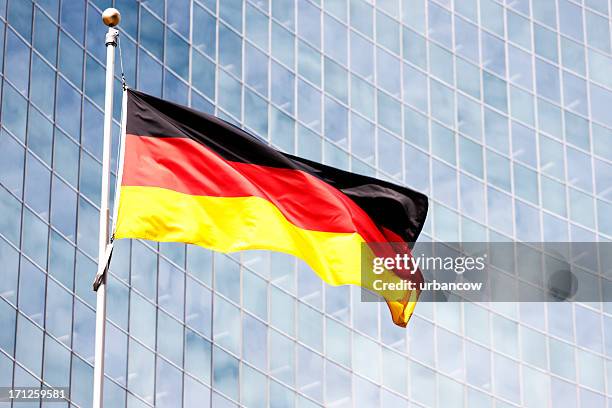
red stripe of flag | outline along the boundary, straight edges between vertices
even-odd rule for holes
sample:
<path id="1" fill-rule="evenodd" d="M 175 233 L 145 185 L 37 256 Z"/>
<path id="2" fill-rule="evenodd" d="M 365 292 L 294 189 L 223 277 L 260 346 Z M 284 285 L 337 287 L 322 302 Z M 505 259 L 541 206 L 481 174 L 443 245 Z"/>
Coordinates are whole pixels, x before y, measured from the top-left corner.
<path id="1" fill-rule="evenodd" d="M 246 163 L 228 161 L 200 143 L 189 138 L 157 137 L 126 135 L 126 153 L 122 184 L 126 186 L 136 186 L 159 187 L 191 195 L 225 197 L 260 197 L 272 202 L 290 222 L 301 228 L 318 231 L 349 233 L 357 232 L 368 242 L 383 242 L 387 240 L 365 212 L 342 192 L 321 180 L 301 170 L 278 168 Z"/>

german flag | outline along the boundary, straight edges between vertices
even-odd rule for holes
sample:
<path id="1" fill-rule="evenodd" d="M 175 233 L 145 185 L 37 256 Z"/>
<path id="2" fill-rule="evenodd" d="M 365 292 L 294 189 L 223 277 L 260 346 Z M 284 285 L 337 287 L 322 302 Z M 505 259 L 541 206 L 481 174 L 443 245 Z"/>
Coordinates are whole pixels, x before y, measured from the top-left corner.
<path id="1" fill-rule="evenodd" d="M 257 138 L 218 118 L 132 90 L 128 90 L 123 165 L 117 222 L 114 238 L 135 238 L 168 242 L 184 242 L 223 252 L 257 249 L 280 251 L 301 258 L 325 281 L 332 285 L 354 284 L 372 290 L 372 283 L 363 281 L 361 271 L 362 253 L 369 243 L 400 242 L 415 242 L 424 224 L 428 203 L 426 195 L 383 181 L 341 170 L 277 151 Z M 389 306 L 394 322 L 402 327 L 406 325 L 417 300 L 418 292 L 382 293 Z M 386 276 L 386 280 L 401 279 L 396 276 Z M 409 278 L 421 280 L 420 273 Z"/>

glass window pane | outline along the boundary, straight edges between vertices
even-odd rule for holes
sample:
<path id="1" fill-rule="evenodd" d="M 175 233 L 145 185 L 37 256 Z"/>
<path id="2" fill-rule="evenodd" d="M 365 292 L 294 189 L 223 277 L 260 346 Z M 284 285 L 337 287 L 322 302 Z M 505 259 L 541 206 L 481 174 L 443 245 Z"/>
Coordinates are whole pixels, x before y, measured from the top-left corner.
<path id="1" fill-rule="evenodd" d="M 186 258 L 187 268 L 187 272 L 198 279 L 202 282 L 208 285 L 211 285 L 212 275 L 212 253 L 211 251 L 195 245 L 188 245 Z"/>
<path id="2" fill-rule="evenodd" d="M 422 69 L 426 69 L 427 65 L 426 52 L 426 42 L 424 37 L 409 29 L 403 27 L 403 58 Z"/>
<path id="3" fill-rule="evenodd" d="M 324 41 L 325 53 L 341 64 L 347 66 L 347 43 L 348 39 L 346 26 L 340 23 L 326 14 L 324 16 Z"/>
<path id="4" fill-rule="evenodd" d="M 378 119 L 380 124 L 397 135 L 401 135 L 401 104 L 395 99 L 379 91 L 378 96 Z M 398 166 L 402 160 L 398 160 Z"/>
<path id="5" fill-rule="evenodd" d="M 508 47 L 508 60 L 510 81 L 528 89 L 532 89 L 532 64 L 531 55 L 514 46 L 510 45 Z"/>
<path id="6" fill-rule="evenodd" d="M 262 13 L 255 7 L 247 3 L 246 8 L 246 37 L 252 41 L 261 48 L 266 51 L 268 50 L 268 29 L 269 21 L 266 15 Z"/>
<path id="7" fill-rule="evenodd" d="M 322 352 L 323 348 L 323 318 L 322 314 L 300 302 L 298 304 L 298 337 L 301 342 L 314 349 Z"/>
<path id="8" fill-rule="evenodd" d="M 518 196 L 535 204 L 539 203 L 538 195 L 537 174 L 536 172 L 521 165 L 515 163 L 514 168 L 514 172 L 515 194 Z"/>
<path id="9" fill-rule="evenodd" d="M 494 378 L 496 394 L 500 396 L 516 403 L 520 403 L 519 367 L 518 364 L 514 361 L 500 355 L 494 353 Z"/>
<path id="10" fill-rule="evenodd" d="M 504 42 L 496 37 L 483 31 L 481 32 L 482 50 L 482 62 L 483 66 L 502 77 L 505 77 L 505 53 Z"/>
<path id="11" fill-rule="evenodd" d="M 271 67 L 271 81 L 272 87 L 271 92 L 272 102 L 279 106 L 282 109 L 293 115 L 294 113 L 294 100 L 295 78 L 294 74 L 279 64 L 272 62 Z"/>
<path id="12" fill-rule="evenodd" d="M 592 197 L 584 193 L 571 188 L 569 190 L 569 205 L 570 217 L 573 221 L 594 229 L 594 209 Z"/>
<path id="13" fill-rule="evenodd" d="M 140 20 L 140 39 L 141 45 L 149 51 L 161 61 L 163 61 L 164 41 L 164 30 L 162 21 L 158 20 L 154 15 L 150 13 L 144 8 L 142 8 Z M 194 25 L 194 31 L 200 30 L 195 28 L 201 24 L 198 24 Z M 196 6 L 195 8 L 200 8 Z"/>
<path id="14" fill-rule="evenodd" d="M 273 21 L 272 26 L 272 34 L 271 38 L 272 44 L 272 56 L 280 61 L 289 67 L 293 68 L 295 59 L 295 37 L 292 33 Z M 291 2 L 291 7 L 293 7 L 293 2 Z"/>
<path id="15" fill-rule="evenodd" d="M 541 177 L 542 199 L 544 208 L 557 214 L 564 217 L 566 216 L 565 195 L 565 186 L 562 184 L 547 177 Z"/>
<path id="16" fill-rule="evenodd" d="M 452 86 L 454 84 L 453 63 L 452 54 L 443 48 L 438 46 L 433 43 L 430 43 L 430 62 L 432 74 Z"/>
<path id="17" fill-rule="evenodd" d="M 612 167 L 611 165 L 600 160 L 595 160 L 595 176 L 596 190 L 597 194 L 609 199 L 612 197 L 612 192 L 610 188 L 612 185 Z"/>
<path id="18" fill-rule="evenodd" d="M 429 35 L 435 40 L 439 42 L 448 48 L 452 48 L 451 41 L 451 20 L 450 13 L 441 7 L 429 2 L 428 5 Z"/>
<path id="19" fill-rule="evenodd" d="M 242 13 L 243 15 L 242 7 L 243 3 L 239 0 L 230 0 L 219 3 L 219 14 L 222 19 L 226 21 L 235 29 L 239 32 L 243 31 L 242 30 Z"/>
<path id="20" fill-rule="evenodd" d="M 176 368 L 162 359 L 158 358 L 156 366 L 155 406 L 168 408 L 180 406 L 182 401 L 183 387 L 183 382 L 182 373 Z"/>
<path id="21" fill-rule="evenodd" d="M 536 54 L 542 57 L 552 61 L 558 64 L 557 43 L 557 34 L 553 31 L 539 25 L 535 23 L 534 27 L 535 47 Z"/>
<path id="22" fill-rule="evenodd" d="M 191 2 L 188 0 L 174 0 L 172 6 L 167 8 L 167 15 L 166 17 L 168 25 L 178 31 L 183 37 L 187 38 L 189 37 L 190 19 L 190 8 Z M 199 24 L 194 24 L 195 27 Z M 138 15 L 135 12 L 134 15 Z"/>
<path id="23" fill-rule="evenodd" d="M 483 178 L 482 146 L 464 137 L 460 137 L 459 141 L 460 161 L 460 165 L 463 170 L 465 170 L 478 177 Z"/>
<path id="24" fill-rule="evenodd" d="M 189 44 L 171 30 L 166 30 L 166 53 L 165 57 L 167 65 L 183 79 L 187 81 L 189 77 Z M 240 65 L 237 69 L 237 74 L 240 75 Z"/>
<path id="25" fill-rule="evenodd" d="M 269 330 L 269 345 L 271 353 L 269 353 L 270 357 L 270 374 L 274 377 L 288 384 L 293 384 L 294 380 L 293 375 L 294 359 L 294 346 L 292 341 L 273 330 Z"/>
<path id="26" fill-rule="evenodd" d="M 437 331 L 437 344 L 438 368 L 443 372 L 454 377 L 455 378 L 462 379 L 464 375 L 461 358 L 463 354 L 463 343 L 460 337 L 448 331 L 439 328 Z"/>
<path id="27" fill-rule="evenodd" d="M 479 59 L 478 52 L 478 31 L 477 27 L 456 16 L 455 19 L 455 46 L 458 54 L 470 60 L 475 63 L 478 63 Z M 466 4 L 469 2 L 460 2 Z"/>
<path id="28" fill-rule="evenodd" d="M 568 68 L 573 70 L 584 75 L 585 71 L 585 56 L 584 47 L 562 36 L 561 41 L 561 49 L 562 61 L 565 68 Z"/>
<path id="29" fill-rule="evenodd" d="M 266 392 L 261 392 L 267 388 L 266 379 L 264 375 L 245 364 L 241 364 L 241 402 L 247 406 L 267 406 L 267 399 Z"/>
<path id="30" fill-rule="evenodd" d="M 73 339 L 73 350 L 87 361 L 93 364 L 94 358 L 94 337 L 90 335 L 95 332 L 95 312 L 80 301 L 76 301 L 74 305 Z"/>
<path id="31" fill-rule="evenodd" d="M 609 54 L 610 52 L 610 28 L 608 19 L 607 19 L 587 10 L 586 15 L 587 39 L 588 44 L 591 46 Z"/>
<path id="32" fill-rule="evenodd" d="M 454 126 L 455 109 L 454 98 L 454 94 L 452 90 L 439 82 L 435 80 L 430 80 L 432 116 L 436 119 L 449 126 Z M 486 87 L 485 89 L 485 96 L 486 94 Z"/>
<path id="33" fill-rule="evenodd" d="M 503 112 L 507 112 L 507 97 L 506 82 L 493 75 L 483 71 L 483 94 L 485 103 Z"/>
<path id="34" fill-rule="evenodd" d="M 586 116 L 588 107 L 587 102 L 587 98 L 586 81 L 578 77 L 563 71 L 563 87 L 564 105 L 569 109 Z"/>
<path id="35" fill-rule="evenodd" d="M 242 327 L 243 333 L 242 346 L 243 350 L 242 354 L 244 359 L 248 362 L 261 370 L 266 371 L 267 367 L 267 329 L 266 325 L 247 314 L 244 314 Z"/>
<path id="36" fill-rule="evenodd" d="M 31 27 L 32 11 L 33 8 L 31 2 L 14 1 L 10 1 L 6 17 L 8 21 L 26 40 L 30 40 L 32 25 Z"/>
<path id="37" fill-rule="evenodd" d="M 240 354 L 240 310 L 229 302 L 218 296 L 215 296 L 214 303 L 214 317 L 213 315 L 214 342 L 236 354 Z"/>
<path id="38" fill-rule="evenodd" d="M 70 394 L 71 400 L 75 402 L 80 406 L 87 406 L 93 403 L 93 391 L 91 386 L 93 379 L 93 367 L 74 355 L 73 354 L 71 369 L 72 367 L 71 378 L 71 387 Z"/>
<path id="39" fill-rule="evenodd" d="M 234 399 L 238 399 L 238 383 L 239 365 L 238 360 L 218 347 L 213 347 L 213 361 L 214 365 L 213 370 L 213 383 L 215 388 Z"/>
<path id="40" fill-rule="evenodd" d="M 420 150 L 415 148 L 407 144 L 405 146 L 405 182 L 411 187 L 426 194 L 429 192 L 429 156 Z"/>
<path id="41" fill-rule="evenodd" d="M 159 307 L 163 308 L 176 318 L 183 321 L 183 304 L 184 284 L 185 276 L 183 272 L 165 260 L 160 259 L 159 264 L 159 274 L 157 299 Z"/>
<path id="42" fill-rule="evenodd" d="M 564 179 L 564 167 L 563 148 L 562 144 L 557 142 L 552 139 L 542 136 L 540 136 L 540 167 L 544 173 L 562 180 Z"/>
<path id="43" fill-rule="evenodd" d="M 18 313 L 17 318 L 17 335 L 16 342 L 15 359 L 25 367 L 39 377 L 41 376 L 42 366 L 43 342 L 43 331 L 22 315 Z"/>
<path id="44" fill-rule="evenodd" d="M 457 69 L 456 73 L 457 77 L 457 85 L 460 90 L 478 99 L 479 99 L 481 94 L 480 85 L 480 70 L 475 66 L 457 57 L 456 62 Z"/>
<path id="45" fill-rule="evenodd" d="M 22 191 L 25 155 L 24 148 L 12 137 L 5 132 L 0 132 L 0 138 L 3 142 L 4 158 L 0 163 L 0 183 L 15 195 L 20 196 Z"/>
<path id="46" fill-rule="evenodd" d="M 241 94 L 242 88 L 240 83 L 233 77 L 222 69 L 218 71 L 219 76 L 218 83 L 218 101 L 221 108 L 225 110 L 236 118 L 241 118 Z"/>
<path id="47" fill-rule="evenodd" d="M 174 363 L 179 366 L 182 364 L 183 350 L 183 325 L 158 309 L 157 326 L 158 333 L 164 333 L 164 335 L 159 337 L 157 347 L 159 353 Z"/>
<path id="48" fill-rule="evenodd" d="M 201 337 L 191 330 L 187 329 L 185 333 L 185 371 L 204 383 L 208 384 L 210 383 L 211 355 L 211 343 L 205 339 Z"/>
<path id="49" fill-rule="evenodd" d="M 49 166 L 51 165 L 52 139 L 53 137 L 53 125 L 46 119 L 35 109 L 31 106 L 30 110 L 28 124 L 28 148 L 32 151 Z"/>
<path id="50" fill-rule="evenodd" d="M 323 376 L 323 358 L 315 353 L 302 346 L 298 346 L 298 366 L 302 368 L 298 372 L 298 389 L 305 394 L 317 401 L 322 402 L 323 396 L 323 386 L 322 382 Z"/>
<path id="51" fill-rule="evenodd" d="M 193 46 L 212 58 L 215 58 L 216 48 L 216 21 L 214 17 L 204 9 L 197 4 L 195 2 L 193 8 L 194 12 L 193 21 L 198 23 L 192 25 L 193 27 L 192 40 Z"/>
<path id="52" fill-rule="evenodd" d="M 410 366 L 411 372 L 410 371 L 411 384 L 410 388 L 411 390 L 411 397 L 416 401 L 429 406 L 435 405 L 436 385 L 436 377 L 434 371 L 417 363 Z"/>
<path id="53" fill-rule="evenodd" d="M 320 9 L 309 2 L 298 2 L 298 34 L 316 47 L 320 48 L 321 37 L 320 20 L 321 22 L 320 13 Z"/>
<path id="54" fill-rule="evenodd" d="M 534 106 L 533 95 L 517 87 L 511 86 L 510 89 L 510 93 L 511 113 L 514 118 L 518 119 L 527 124 L 534 126 L 535 119 L 534 118 Z"/>
<path id="55" fill-rule="evenodd" d="M 300 41 L 298 45 L 298 72 L 308 80 L 316 85 L 320 86 L 321 80 L 321 58 L 320 54 L 304 42 Z"/>
<path id="56" fill-rule="evenodd" d="M 507 11 L 508 31 L 508 36 L 510 41 L 527 49 L 527 50 L 531 50 L 531 25 L 529 20 L 511 11 Z"/>
<path id="57" fill-rule="evenodd" d="M 46 383 L 47 382 L 53 387 L 68 387 L 70 378 L 70 351 L 47 334 L 44 341 L 44 365 L 43 374 Z"/>
<path id="58" fill-rule="evenodd" d="M 82 72 L 84 53 L 83 55 L 83 50 L 80 45 L 76 43 L 61 31 L 60 36 L 60 44 L 59 67 L 60 71 L 75 85 L 80 88 L 82 84 Z"/>
<path id="59" fill-rule="evenodd" d="M 42 268 L 46 268 L 47 262 L 48 232 L 48 225 L 30 211 L 25 208 L 22 231 L 22 250 L 38 265 Z"/>
<path id="60" fill-rule="evenodd" d="M 468 0 L 466 1 L 454 3 L 454 7 L 455 11 L 461 14 L 466 17 L 472 21 L 477 22 L 477 11 L 478 13 L 477 2 L 474 0 Z"/>
<path id="61" fill-rule="evenodd" d="M 9 305 L 4 299 L 0 298 L 0 322 L 4 330 L 0 331 L 0 348 L 10 355 L 13 355 L 15 340 L 16 309 Z"/>
<path id="62" fill-rule="evenodd" d="M 380 11 L 377 11 L 376 16 L 376 42 L 396 54 L 400 54 L 400 26 L 396 21 Z"/>
<path id="63" fill-rule="evenodd" d="M 480 3 L 481 22 L 484 27 L 498 35 L 504 37 L 504 28 L 503 9 L 501 5 L 497 3 L 492 0 L 482 0 Z"/>
<path id="64" fill-rule="evenodd" d="M 601 200 L 597 200 L 598 222 L 599 229 L 605 233 L 605 234 L 612 235 L 612 206 L 608 203 Z"/>
<path id="65" fill-rule="evenodd" d="M 241 63 L 242 45 L 241 38 L 223 24 L 221 24 L 219 28 L 219 61 L 220 65 L 237 76 L 241 77 L 242 67 Z"/>
<path id="66" fill-rule="evenodd" d="M 162 74 L 162 70 L 161 65 L 148 55 L 148 54 L 141 50 L 139 53 L 139 74 L 138 78 L 139 84 L 139 89 L 147 93 L 157 96 L 161 96 Z"/>
<path id="67" fill-rule="evenodd" d="M 269 366 L 270 374 L 274 377 L 288 384 L 294 384 L 294 366 L 295 362 L 294 351 L 294 343 L 286 337 L 273 330 L 269 330 L 269 351 L 268 355 L 270 356 Z"/>
<path id="68" fill-rule="evenodd" d="M 130 325 L 129 330 L 131 335 L 149 347 L 154 348 L 155 346 L 155 325 L 156 313 L 155 306 L 150 303 L 141 296 L 132 291 L 130 295 Z"/>
<path id="69" fill-rule="evenodd" d="M 341 368 L 335 364 L 326 361 L 326 380 L 327 384 L 326 391 L 326 401 L 330 404 L 336 402 L 340 403 L 348 401 L 350 404 L 351 396 L 351 375 L 348 371 Z"/>
<path id="70" fill-rule="evenodd" d="M 11 30 L 7 30 L 6 41 L 6 58 L 4 75 L 17 89 L 22 94 L 27 95 L 29 87 L 28 74 L 27 68 L 30 62 L 30 48 Z"/>
<path id="71" fill-rule="evenodd" d="M 271 126 L 270 130 L 272 143 L 284 151 L 289 153 L 293 153 L 295 144 L 294 136 L 295 122 L 292 118 L 276 108 L 272 108 Z"/>
<path id="72" fill-rule="evenodd" d="M 353 349 L 362 351 L 358 353 L 353 353 L 353 359 L 352 363 L 353 367 L 357 373 L 373 380 L 374 381 L 380 381 L 380 374 L 379 369 L 381 356 L 380 353 L 380 347 L 374 342 L 368 338 L 360 334 L 354 333 L 353 338 Z"/>
<path id="73" fill-rule="evenodd" d="M 455 135 L 451 130 L 434 122 L 432 124 L 431 139 L 432 153 L 449 163 L 454 165 L 456 160 Z"/>
<path id="74" fill-rule="evenodd" d="M 578 41 L 583 42 L 582 8 L 574 4 L 567 0 L 559 0 L 559 17 L 561 33 L 573 38 Z"/>
<path id="75" fill-rule="evenodd" d="M 377 81 L 379 86 L 390 93 L 394 96 L 399 97 L 401 96 L 401 86 L 400 81 L 401 77 L 400 70 L 400 63 L 399 59 L 377 47 Z"/>
<path id="76" fill-rule="evenodd" d="M 243 276 L 243 302 L 244 308 L 257 316 L 267 322 L 267 282 L 254 273 L 244 269 Z"/>
<path id="77" fill-rule="evenodd" d="M 210 389 L 196 381 L 188 376 L 184 376 L 184 398 L 183 400 L 184 406 L 196 406 L 204 408 L 210 408 Z"/>
<path id="78" fill-rule="evenodd" d="M 300 156 L 310 160 L 321 161 L 322 149 L 322 141 L 321 137 L 305 127 L 300 125 L 298 129 L 298 153 Z"/>
<path id="79" fill-rule="evenodd" d="M 566 150 L 568 173 L 570 176 L 569 184 L 587 191 L 592 191 L 592 172 L 591 159 L 588 155 L 577 150 L 569 147 Z"/>
<path id="80" fill-rule="evenodd" d="M 588 135 L 589 134 L 588 127 L 588 123 L 586 119 L 568 112 L 565 112 L 565 138 L 567 142 L 586 150 L 590 150 L 590 143 Z M 608 131 L 599 132 L 604 129 L 596 125 L 593 125 L 593 144 L 595 153 L 596 155 L 600 145 L 599 142 L 603 136 Z M 605 149 L 601 149 L 602 154 Z M 612 148 L 612 144 L 608 145 Z"/>
<path id="81" fill-rule="evenodd" d="M 293 298 L 279 289 L 272 287 L 271 289 L 270 304 L 270 321 L 273 326 L 280 329 L 289 334 L 293 334 L 294 330 L 294 312 L 295 302 Z"/>
<path id="82" fill-rule="evenodd" d="M 341 21 L 346 22 L 347 20 L 347 0 L 331 0 L 324 3 L 324 9 L 328 12 L 340 19 Z"/>
<path id="83" fill-rule="evenodd" d="M 329 93 L 346 104 L 348 100 L 348 72 L 342 67 L 330 59 L 325 57 L 324 62 L 324 74 L 326 79 L 325 84 L 325 91 Z"/>
<path id="84" fill-rule="evenodd" d="M 344 146 L 348 143 L 348 110 L 342 105 L 331 98 L 327 97 L 325 99 L 325 119 L 324 134 L 330 139 Z"/>
<path id="85" fill-rule="evenodd" d="M 350 17 L 351 25 L 358 30 L 367 36 L 372 38 L 373 28 L 373 8 L 363 0 L 350 0 Z"/>
<path id="86" fill-rule="evenodd" d="M 556 10 L 555 3 L 551 2 L 537 2 L 533 4 L 533 12 L 535 19 L 551 27 L 556 28 Z"/>
<path id="87" fill-rule="evenodd" d="M 512 214 L 507 209 L 511 208 L 512 204 L 511 197 L 492 188 L 487 188 L 487 201 L 488 219 L 491 226 L 508 235 L 512 234 L 513 225 L 512 218 Z"/>
<path id="88" fill-rule="evenodd" d="M 356 111 L 364 115 L 371 120 L 374 120 L 375 116 L 375 107 L 374 103 L 375 97 L 375 88 L 367 82 L 352 74 L 351 79 L 351 104 Z"/>
<path id="89" fill-rule="evenodd" d="M 132 392 L 152 404 L 154 397 L 154 393 L 155 355 L 136 341 L 130 339 L 128 358 L 128 386 L 131 392 Z"/>
<path id="90" fill-rule="evenodd" d="M 295 11 L 294 6 L 295 2 L 291 0 L 272 0 L 271 11 L 272 16 L 279 21 L 284 25 L 293 30 L 294 24 L 294 19 Z"/>
<path id="91" fill-rule="evenodd" d="M 20 140 L 25 141 L 26 120 L 27 112 L 27 104 L 25 99 L 11 86 L 6 83 L 3 87 L 2 104 L 2 126 L 9 130 L 12 134 Z"/>

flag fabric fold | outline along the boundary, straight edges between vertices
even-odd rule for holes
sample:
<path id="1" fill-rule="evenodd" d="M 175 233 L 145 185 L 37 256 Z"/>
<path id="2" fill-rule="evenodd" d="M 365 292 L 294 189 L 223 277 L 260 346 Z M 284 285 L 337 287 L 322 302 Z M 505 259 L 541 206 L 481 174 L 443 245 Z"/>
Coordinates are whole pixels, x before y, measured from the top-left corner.
<path id="1" fill-rule="evenodd" d="M 369 243 L 392 242 L 415 242 L 424 224 L 428 205 L 427 197 L 410 189 L 372 178 L 351 173 L 275 150 L 259 139 L 220 119 L 134 90 L 128 90 L 124 157 L 115 238 L 136 238 L 167 242 L 171 241 L 195 244 L 217 251 L 230 252 L 252 249 L 280 251 L 301 258 L 326 282 L 333 285 L 353 284 L 372 289 L 369 283 L 363 281 L 361 272 L 362 250 Z M 406 325 L 416 302 L 418 291 L 408 291 L 399 295 L 381 294 L 388 303 L 394 322 L 402 327 Z M 411 278 L 420 280 L 420 272 Z"/>

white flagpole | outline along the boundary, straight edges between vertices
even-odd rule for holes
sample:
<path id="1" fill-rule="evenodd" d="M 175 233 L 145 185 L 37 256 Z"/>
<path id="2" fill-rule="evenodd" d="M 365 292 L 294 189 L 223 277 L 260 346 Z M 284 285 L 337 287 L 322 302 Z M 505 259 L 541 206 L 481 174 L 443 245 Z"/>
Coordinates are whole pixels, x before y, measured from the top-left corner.
<path id="1" fill-rule="evenodd" d="M 104 361 L 105 335 L 106 305 L 106 275 L 103 268 L 107 266 L 102 264 L 108 260 L 106 256 L 109 237 L 108 231 L 109 215 L 109 208 L 110 161 L 113 103 L 114 68 L 115 64 L 115 49 L 117 45 L 118 30 L 114 28 L 120 21 L 120 14 L 116 9 L 108 8 L 103 12 L 102 17 L 104 24 L 109 26 L 105 43 L 107 52 L 106 63 L 105 108 L 104 114 L 103 137 L 102 174 L 99 233 L 98 273 L 102 272 L 100 283 L 97 290 L 94 370 L 93 399 L 93 408 L 103 408 Z"/>

